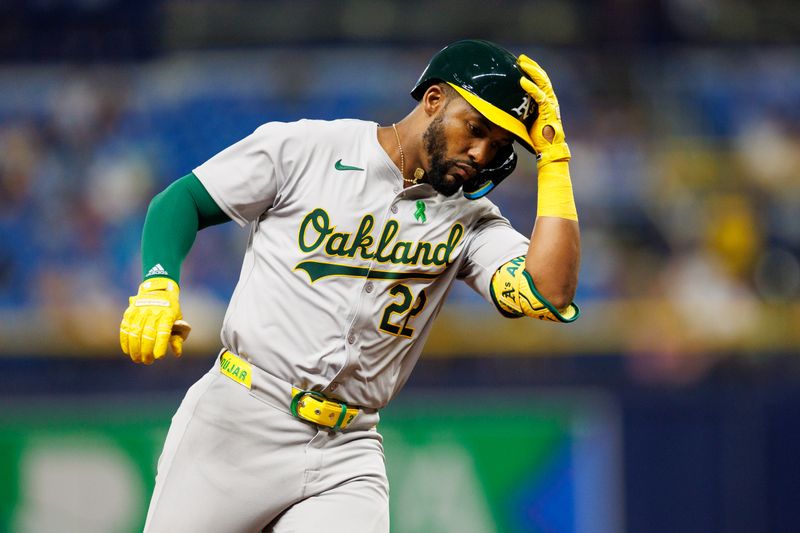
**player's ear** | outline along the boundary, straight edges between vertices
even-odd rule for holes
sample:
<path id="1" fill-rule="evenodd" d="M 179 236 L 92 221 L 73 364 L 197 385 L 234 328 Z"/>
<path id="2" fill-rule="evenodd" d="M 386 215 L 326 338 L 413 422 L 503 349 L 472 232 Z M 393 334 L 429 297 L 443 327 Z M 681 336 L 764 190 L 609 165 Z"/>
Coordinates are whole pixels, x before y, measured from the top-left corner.
<path id="1" fill-rule="evenodd" d="M 441 85 L 434 83 L 426 90 L 421 99 L 421 104 L 427 116 L 434 116 L 438 111 L 444 107 L 445 102 L 447 95 Z"/>

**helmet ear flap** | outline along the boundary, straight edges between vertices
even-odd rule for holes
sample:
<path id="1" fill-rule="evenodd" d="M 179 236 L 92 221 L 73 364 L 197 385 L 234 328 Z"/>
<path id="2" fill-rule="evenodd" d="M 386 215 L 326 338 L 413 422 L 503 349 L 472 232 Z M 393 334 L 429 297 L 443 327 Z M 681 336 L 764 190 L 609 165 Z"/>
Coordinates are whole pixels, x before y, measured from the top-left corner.
<path id="1" fill-rule="evenodd" d="M 500 150 L 492 161 L 472 179 L 463 184 L 463 193 L 466 198 L 470 200 L 475 200 L 481 198 L 487 194 L 513 172 L 516 166 L 518 158 L 514 150 L 513 145 L 510 145 Z"/>

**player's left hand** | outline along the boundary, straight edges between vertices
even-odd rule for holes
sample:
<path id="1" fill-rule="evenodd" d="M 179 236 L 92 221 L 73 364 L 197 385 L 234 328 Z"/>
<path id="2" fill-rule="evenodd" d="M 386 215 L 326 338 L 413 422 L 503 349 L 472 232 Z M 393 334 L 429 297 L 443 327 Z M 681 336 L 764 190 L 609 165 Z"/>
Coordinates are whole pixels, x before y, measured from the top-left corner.
<path id="1" fill-rule="evenodd" d="M 122 351 L 136 363 L 152 364 L 156 359 L 164 358 L 168 345 L 179 358 L 182 354 L 182 342 L 188 338 L 192 326 L 183 321 L 179 303 L 179 288 L 176 282 L 168 278 L 150 278 L 140 285 L 137 295 L 129 298 L 129 306 L 124 313 L 120 328 L 120 343 Z"/>
<path id="2" fill-rule="evenodd" d="M 518 59 L 518 63 L 523 72 L 532 78 L 521 77 L 520 82 L 521 87 L 534 99 L 538 107 L 538 115 L 530 131 L 530 136 L 538 156 L 538 168 L 555 161 L 569 161 L 571 155 L 565 139 L 565 134 L 561 119 L 560 108 L 550 80 L 545 71 L 534 61 L 522 53 Z"/>

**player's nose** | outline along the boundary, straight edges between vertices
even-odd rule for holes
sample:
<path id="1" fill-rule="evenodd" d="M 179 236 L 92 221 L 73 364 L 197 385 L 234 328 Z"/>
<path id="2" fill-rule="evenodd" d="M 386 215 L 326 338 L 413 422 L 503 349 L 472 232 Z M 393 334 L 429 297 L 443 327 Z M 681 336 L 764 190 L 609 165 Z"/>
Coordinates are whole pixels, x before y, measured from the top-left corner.
<path id="1" fill-rule="evenodd" d="M 489 162 L 493 156 L 493 150 L 491 146 L 491 141 L 487 139 L 476 139 L 468 151 L 468 155 L 473 165 L 479 168 L 485 167 Z"/>

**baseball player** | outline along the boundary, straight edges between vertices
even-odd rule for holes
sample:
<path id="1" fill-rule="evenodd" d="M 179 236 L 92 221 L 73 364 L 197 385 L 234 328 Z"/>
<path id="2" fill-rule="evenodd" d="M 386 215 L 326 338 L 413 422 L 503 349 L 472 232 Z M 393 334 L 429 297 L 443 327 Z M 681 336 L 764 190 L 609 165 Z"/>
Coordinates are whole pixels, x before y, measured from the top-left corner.
<path id="1" fill-rule="evenodd" d="M 419 102 L 402 121 L 388 126 L 359 120 L 269 122 L 179 179 L 152 200 L 143 229 L 142 252 L 144 279 L 124 314 L 120 330 L 121 349 L 136 363 L 150 364 L 165 355 L 168 344 L 178 357 L 189 330 L 179 306 L 180 267 L 200 229 L 230 220 L 250 230 L 241 273 L 221 328 L 222 347 L 212 369 L 190 388 L 173 419 L 160 459 L 145 527 L 147 532 L 385 532 L 389 531 L 388 485 L 378 424 L 380 411 L 405 384 L 453 281 L 463 279 L 508 318 L 527 316 L 561 322 L 575 321 L 580 311 L 573 303 L 579 260 L 579 231 L 568 166 L 570 157 L 553 88 L 545 71 L 523 54 L 518 58 L 491 42 L 468 40 L 449 45 L 434 56 L 410 94 Z M 509 174 L 517 162 L 514 142 L 538 158 L 538 203 L 536 223 L 530 240 L 516 231 L 485 196 Z M 463 410 L 464 405 L 439 407 Z"/>

